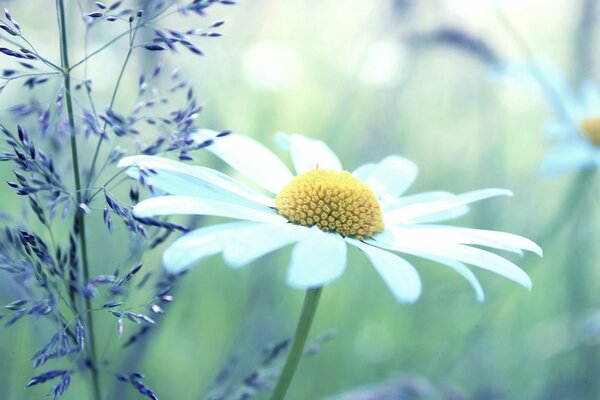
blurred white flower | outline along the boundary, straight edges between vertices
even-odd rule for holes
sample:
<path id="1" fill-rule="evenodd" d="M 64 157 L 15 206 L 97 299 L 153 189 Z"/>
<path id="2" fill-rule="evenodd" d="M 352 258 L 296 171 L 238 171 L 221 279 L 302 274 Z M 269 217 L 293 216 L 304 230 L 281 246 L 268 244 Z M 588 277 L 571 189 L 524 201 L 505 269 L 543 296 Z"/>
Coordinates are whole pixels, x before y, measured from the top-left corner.
<path id="1" fill-rule="evenodd" d="M 281 90 L 286 88 L 300 79 L 303 69 L 301 58 L 293 48 L 281 43 L 263 41 L 255 44 L 249 47 L 243 55 L 242 66 L 242 72 L 248 84 L 258 89 L 267 90 Z"/>
<path id="2" fill-rule="evenodd" d="M 578 170 L 600 167 L 600 90 L 597 85 L 589 83 L 579 88 L 572 88 L 563 74 L 554 66 L 545 62 L 533 61 L 529 63 L 515 63 L 505 66 L 502 71 L 502 75 L 531 90 L 535 90 L 547 104 L 553 113 L 552 119 L 543 125 L 543 132 L 553 143 L 546 153 L 541 163 L 541 172 L 546 175 L 551 175 Z"/>
<path id="3" fill-rule="evenodd" d="M 447 266 L 466 278 L 476 292 L 478 300 L 483 300 L 483 292 L 477 278 L 465 263 L 489 270 L 530 288 L 531 282 L 527 274 L 511 262 L 495 254 L 470 245 L 488 247 L 520 254 L 523 249 L 541 254 L 541 249 L 529 239 L 507 233 L 432 224 L 466 214 L 468 204 L 491 197 L 512 194 L 503 189 L 486 189 L 458 195 L 437 191 L 401 197 L 418 175 L 415 163 L 399 156 L 389 156 L 377 163 L 365 164 L 351 173 L 344 171 L 338 158 L 324 142 L 297 135 L 278 134 L 278 141 L 289 151 L 296 173 L 296 177 L 277 156 L 261 144 L 248 137 L 236 134 L 222 135 L 212 131 L 200 131 L 194 137 L 200 144 L 211 138 L 215 141 L 207 149 L 257 185 L 273 195 L 266 196 L 218 171 L 154 156 L 134 156 L 121 159 L 119 167 L 129 167 L 128 174 L 135 179 L 144 176 L 144 181 L 169 194 L 144 200 L 135 206 L 134 213 L 140 217 L 179 214 L 211 215 L 242 220 L 203 227 L 187 234 L 173 242 L 164 254 L 163 260 L 168 273 L 180 273 L 210 255 L 222 253 L 226 263 L 234 268 L 241 267 L 268 253 L 295 243 L 287 273 L 287 283 L 296 288 L 317 288 L 332 282 L 342 274 L 346 266 L 347 245 L 355 246 L 365 254 L 399 302 L 414 302 L 421 293 L 420 277 L 412 265 L 396 253 L 402 253 L 431 260 Z"/>

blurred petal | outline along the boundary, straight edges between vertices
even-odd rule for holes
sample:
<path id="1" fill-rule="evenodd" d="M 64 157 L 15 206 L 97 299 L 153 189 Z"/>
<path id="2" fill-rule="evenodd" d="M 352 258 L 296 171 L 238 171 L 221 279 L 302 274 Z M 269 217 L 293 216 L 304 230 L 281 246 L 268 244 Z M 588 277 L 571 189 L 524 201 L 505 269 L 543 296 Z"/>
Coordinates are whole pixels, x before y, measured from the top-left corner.
<path id="1" fill-rule="evenodd" d="M 581 133 L 573 126 L 572 122 L 568 122 L 561 120 L 554 120 L 545 122 L 542 127 L 542 131 L 547 138 L 553 140 L 569 140 L 577 137 Z"/>
<path id="2" fill-rule="evenodd" d="M 464 206 L 467 204 L 489 198 L 504 195 L 512 195 L 512 192 L 504 189 L 484 189 L 476 191 L 470 192 L 455 196 L 446 200 L 435 201 L 427 203 L 417 203 L 405 206 L 401 206 L 388 211 L 384 215 L 385 224 L 396 225 L 405 223 L 430 222 L 437 220 L 447 219 L 455 215 L 460 215 L 464 214 Z"/>
<path id="3" fill-rule="evenodd" d="M 342 171 L 341 163 L 335 153 L 322 141 L 313 139 L 297 134 L 287 135 L 283 133 L 277 133 L 277 140 L 281 143 L 282 147 L 289 147 L 289 149 L 295 169 L 298 174 L 317 168 L 327 170 Z"/>
<path id="4" fill-rule="evenodd" d="M 596 83 L 586 82 L 581 89 L 581 96 L 586 114 L 598 116 L 598 114 L 600 111 L 600 91 L 598 86 Z"/>
<path id="5" fill-rule="evenodd" d="M 555 66 L 545 60 L 534 60 L 527 62 L 513 62 L 505 64 L 501 70 L 501 76 L 523 87 L 527 90 L 537 91 L 542 98 L 548 102 L 548 106 L 552 109 L 555 114 L 567 117 L 568 119 L 572 118 L 577 114 L 578 105 L 574 95 L 568 82 L 563 73 Z"/>
<path id="6" fill-rule="evenodd" d="M 248 222 L 231 222 L 233 223 L 220 224 L 209 226 L 192 231 L 175 240 L 166 250 L 163 255 L 163 262 L 166 270 L 172 274 L 177 274 L 191 267 L 196 263 L 204 258 L 214 255 L 222 251 L 222 242 L 221 237 L 225 234 L 234 232 L 240 229 L 254 225 L 254 223 Z"/>
<path id="7" fill-rule="evenodd" d="M 398 302 L 411 303 L 416 301 L 421 294 L 422 286 L 420 278 L 418 273 L 412 265 L 405 260 L 398 256 L 389 252 L 364 243 L 356 239 L 346 238 L 347 242 L 355 246 L 365 253 L 388 287 Z"/>
<path id="8" fill-rule="evenodd" d="M 540 172 L 544 175 L 551 176 L 580 169 L 594 166 L 595 159 L 600 157 L 597 150 L 593 148 L 593 146 L 586 143 L 581 140 L 575 141 L 561 142 L 547 150 L 540 166 Z"/>
<path id="9" fill-rule="evenodd" d="M 235 134 L 230 134 L 223 137 L 218 137 L 214 139 L 214 143 L 205 148 L 220 158 L 240 173 L 258 185 L 273 193 L 278 193 L 293 177 L 286 165 L 269 149 L 257 141 L 246 136 Z M 201 131 L 191 136 L 198 142 L 203 142 L 206 138 L 206 131 Z"/>
<path id="10" fill-rule="evenodd" d="M 372 239 L 365 240 L 366 242 L 376 246 L 409 254 L 427 254 L 435 257 L 439 257 L 464 262 L 491 271 L 516 282 L 530 289 L 532 285 L 530 278 L 523 270 L 511 262 L 495 254 L 479 249 L 459 244 L 443 243 L 427 240 L 414 240 L 408 237 L 397 238 L 392 232 L 385 230 L 382 234 L 378 234 Z"/>
<path id="11" fill-rule="evenodd" d="M 194 166 L 161 157 L 141 155 L 123 158 L 119 162 L 118 167 L 138 167 L 128 169 L 127 174 L 136 180 L 140 177 L 140 169 L 151 171 L 146 178 L 147 182 L 152 184 L 156 188 L 170 194 L 185 196 L 195 196 L 213 199 L 221 199 L 226 201 L 249 205 L 256 202 L 268 206 L 274 206 L 274 199 L 263 195 L 222 173 L 213 169 L 198 166 Z"/>
<path id="12" fill-rule="evenodd" d="M 337 234 L 333 233 L 326 233 L 315 227 L 310 229 L 308 235 L 297 244 L 293 249 L 287 275 L 287 283 L 292 286 L 298 288 L 314 288 L 323 286 L 335 280 L 343 273 L 346 263 L 346 244 L 343 238 Z"/>
<path id="13" fill-rule="evenodd" d="M 468 282 L 475 292 L 477 301 L 482 302 L 484 301 L 485 297 L 482 286 L 478 280 L 475 275 L 467 266 L 460 262 L 453 260 L 445 258 L 432 256 L 427 254 L 415 252 L 413 255 L 426 259 L 430 260 L 437 263 L 445 265 L 449 267 L 464 278 Z"/>
<path id="14" fill-rule="evenodd" d="M 406 191 L 412 184 L 416 178 L 418 173 L 418 167 L 411 161 L 405 158 L 398 156 L 389 156 L 376 164 L 365 164 L 353 172 L 353 174 L 366 182 L 381 199 L 387 196 L 397 197 Z"/>
<path id="15" fill-rule="evenodd" d="M 283 223 L 287 223 L 286 219 L 278 215 L 275 210 L 264 206 L 261 209 L 248 207 L 233 203 L 229 203 L 217 200 L 207 199 L 185 196 L 161 196 L 143 200 L 134 207 L 134 214 L 139 217 L 150 217 L 158 215 L 181 215 L 185 214 L 200 215 L 206 215 L 240 219 L 260 222 Z"/>
<path id="16" fill-rule="evenodd" d="M 305 237 L 309 233 L 309 229 L 301 226 L 290 224 L 252 224 L 228 233 L 222 237 L 223 243 L 223 256 L 226 263 L 233 268 L 239 268 L 271 252 L 298 241 Z"/>

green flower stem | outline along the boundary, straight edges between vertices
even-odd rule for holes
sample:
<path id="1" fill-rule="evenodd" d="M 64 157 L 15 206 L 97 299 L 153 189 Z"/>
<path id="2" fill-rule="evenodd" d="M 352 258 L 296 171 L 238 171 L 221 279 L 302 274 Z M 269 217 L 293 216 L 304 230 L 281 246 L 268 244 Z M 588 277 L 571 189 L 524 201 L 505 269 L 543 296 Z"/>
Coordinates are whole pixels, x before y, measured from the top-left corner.
<path id="1" fill-rule="evenodd" d="M 61 39 L 60 45 L 61 53 L 61 64 L 63 71 L 65 95 L 65 102 L 68 116 L 70 131 L 70 140 L 75 186 L 76 201 L 79 205 L 82 201 L 82 190 L 79 167 L 78 154 L 71 90 L 71 80 L 68 55 L 68 45 L 66 27 L 64 0 L 57 0 L 56 3 L 58 14 L 58 20 Z M 85 313 L 87 321 L 89 342 L 88 346 L 91 360 L 92 387 L 95 400 L 100 400 L 101 396 L 97 364 L 93 323 L 92 314 L 86 310 L 91 310 L 90 298 L 85 297 Z M 89 265 L 87 249 L 85 222 L 83 214 L 80 210 L 76 209 L 76 216 L 79 233 L 82 260 L 81 267 L 82 271 L 79 275 L 86 283 L 89 279 Z"/>
<path id="2" fill-rule="evenodd" d="M 322 287 L 317 288 L 312 288 L 307 290 L 300 318 L 296 330 L 291 349 L 282 372 L 275 387 L 271 400 L 283 400 L 291 382 L 297 367 L 302 356 L 307 337 L 310 330 L 322 291 Z"/>

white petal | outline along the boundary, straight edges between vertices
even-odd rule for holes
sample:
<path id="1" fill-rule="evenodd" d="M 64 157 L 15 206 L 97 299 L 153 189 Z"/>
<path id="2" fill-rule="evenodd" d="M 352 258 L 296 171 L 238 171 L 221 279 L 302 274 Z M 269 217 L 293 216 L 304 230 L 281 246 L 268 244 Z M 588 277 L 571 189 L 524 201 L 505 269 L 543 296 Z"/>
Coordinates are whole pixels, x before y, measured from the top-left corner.
<path id="1" fill-rule="evenodd" d="M 400 257 L 385 250 L 381 250 L 373 246 L 364 243 L 355 239 L 346 238 L 347 242 L 355 246 L 365 253 L 392 292 L 394 296 L 398 301 L 411 303 L 416 301 L 420 295 L 422 290 L 422 284 L 418 273 L 412 265 Z"/>
<path id="2" fill-rule="evenodd" d="M 190 232 L 175 240 L 166 250 L 163 255 L 163 262 L 166 270 L 170 273 L 177 274 L 189 268 L 202 259 L 218 253 L 222 251 L 222 242 L 220 239 L 222 235 L 251 225 L 253 223 L 245 222 L 231 222 L 233 223 L 219 224 L 201 228 Z"/>
<path id="3" fill-rule="evenodd" d="M 429 191 L 427 192 L 423 192 L 407 196 L 399 197 L 389 204 L 390 208 L 395 208 L 414 204 L 431 202 L 444 201 L 448 201 L 456 199 L 456 194 L 450 192 L 444 191 Z"/>
<path id="4" fill-rule="evenodd" d="M 408 196 L 396 198 L 386 202 L 382 202 L 382 207 L 384 211 L 384 214 L 394 209 L 410 205 L 422 203 L 430 203 L 444 201 L 452 201 L 456 199 L 457 195 L 449 192 L 441 191 L 430 191 Z M 413 222 L 424 223 L 438 222 L 458 218 L 468 213 L 469 209 L 466 205 L 457 206 L 457 207 L 416 218 Z"/>
<path id="5" fill-rule="evenodd" d="M 143 200 L 134 207 L 134 214 L 139 217 L 149 217 L 159 215 L 181 215 L 186 214 L 215 216 L 247 220 L 260 222 L 287 223 L 286 219 L 278 215 L 275 210 L 264 206 L 260 209 L 248 207 L 233 203 L 227 203 L 222 201 L 195 197 L 183 196 L 161 196 Z"/>
<path id="6" fill-rule="evenodd" d="M 287 278 L 287 283 L 292 286 L 298 288 L 313 288 L 320 287 L 329 283 L 341 276 L 345 268 L 346 262 L 346 244 L 342 237 L 337 234 L 324 232 L 315 227 L 310 229 L 309 235 L 296 244 L 292 252 L 291 261 L 288 269 Z"/>
<path id="7" fill-rule="evenodd" d="M 587 82 L 583 86 L 581 91 L 584 104 L 587 112 L 594 114 L 599 112 L 600 106 L 600 89 L 596 83 Z"/>
<path id="8" fill-rule="evenodd" d="M 479 302 L 484 302 L 485 296 L 482 286 L 475 275 L 467 266 L 460 262 L 448 259 L 428 256 L 423 258 L 428 258 L 435 262 L 445 265 L 449 267 L 464 278 L 468 282 L 475 292 L 476 296 L 476 300 Z"/>
<path id="9" fill-rule="evenodd" d="M 273 152 L 263 145 L 255 140 L 243 135 L 235 134 L 228 134 L 230 135 L 214 139 L 214 143 L 205 148 L 220 158 L 240 173 L 260 186 L 273 193 L 278 193 L 293 177 L 290 171 L 285 165 Z M 206 132 L 201 131 L 191 136 L 196 140 L 200 142 L 204 141 L 206 137 Z"/>
<path id="10" fill-rule="evenodd" d="M 417 239 L 428 241 L 441 242 L 484 246 L 512 252 L 522 254 L 521 250 L 525 250 L 533 252 L 541 256 L 543 255 L 542 249 L 534 242 L 526 238 L 516 235 L 504 232 L 474 229 L 450 226 L 420 225 L 395 227 L 393 226 L 388 228 L 398 238 L 407 237 L 412 240 Z"/>
<path id="11" fill-rule="evenodd" d="M 388 201 L 382 203 L 382 207 L 387 211 L 391 211 L 393 209 L 415 204 L 443 201 L 449 201 L 456 198 L 456 194 L 445 191 L 428 191 L 410 195 L 387 199 Z"/>
<path id="12" fill-rule="evenodd" d="M 134 166 L 128 170 L 128 174 L 135 179 L 139 179 L 141 168 L 150 171 L 145 179 L 156 188 L 170 194 L 186 196 L 196 196 L 205 198 L 220 199 L 247 205 L 257 202 L 270 207 L 274 206 L 274 199 L 263 195 L 222 173 L 213 169 L 197 166 L 193 166 L 161 157 L 140 155 L 122 158 L 117 166 L 121 167 Z"/>
<path id="13" fill-rule="evenodd" d="M 491 188 L 487 189 L 483 189 L 464 193 L 456 196 L 458 197 L 457 202 L 463 204 L 467 204 L 498 196 L 513 196 L 512 191 L 506 189 Z"/>
<path id="14" fill-rule="evenodd" d="M 566 112 L 565 118 L 569 118 L 576 114 L 579 105 L 569 83 L 562 72 L 554 65 L 544 60 L 534 60 L 527 62 L 513 62 L 503 65 L 501 71 L 505 77 L 522 86 L 529 91 L 538 92 L 558 116 Z"/>
<path id="15" fill-rule="evenodd" d="M 469 208 L 465 205 L 459 205 L 459 206 L 425 214 L 417 217 L 411 218 L 401 223 L 409 223 L 413 224 L 422 223 L 433 223 L 451 220 L 459 218 L 465 215 L 469 212 Z"/>
<path id="16" fill-rule="evenodd" d="M 530 289 L 532 285 L 530 278 L 523 270 L 511 262 L 495 254 L 480 249 L 458 244 L 441 243 L 429 241 L 412 240 L 409 238 L 396 238 L 390 231 L 384 231 L 384 233 L 376 235 L 374 238 L 365 241 L 376 246 L 393 250 L 409 254 L 427 254 L 436 257 L 440 257 L 463 262 L 491 271 L 516 282 Z"/>
<path id="17" fill-rule="evenodd" d="M 424 252 L 412 251 L 404 251 L 405 253 L 426 259 L 448 266 L 464 278 L 468 282 L 475 292 L 477 301 L 482 302 L 484 299 L 484 293 L 480 283 L 472 271 L 461 262 L 446 258 L 435 256 Z M 389 248 L 389 246 L 384 246 L 384 248 Z"/>
<path id="18" fill-rule="evenodd" d="M 575 138 L 579 134 L 578 130 L 573 126 L 572 122 L 568 121 L 560 120 L 551 120 L 553 121 L 548 121 L 543 124 L 542 129 L 543 134 L 549 139 L 554 141 L 569 140 Z"/>
<path id="19" fill-rule="evenodd" d="M 445 265 L 449 267 L 464 278 L 468 282 L 475 292 L 476 296 L 476 300 L 479 302 L 483 302 L 485 298 L 482 286 L 478 280 L 475 275 L 467 266 L 460 262 L 453 260 L 445 258 L 432 256 L 427 254 L 415 252 L 413 255 L 426 259 Z"/>
<path id="20" fill-rule="evenodd" d="M 553 176 L 558 174 L 591 167 L 593 166 L 597 156 L 593 147 L 581 140 L 572 140 L 568 142 L 560 142 L 547 150 L 540 166 L 540 173 L 547 176 Z"/>
<path id="21" fill-rule="evenodd" d="M 492 197 L 503 195 L 512 195 L 512 192 L 504 189 L 481 189 L 483 190 L 474 191 L 455 196 L 446 200 L 435 201 L 423 203 L 417 203 L 392 209 L 384 214 L 385 224 L 394 225 L 406 223 L 431 222 L 447 218 L 451 216 L 464 214 L 464 205 Z"/>
<path id="22" fill-rule="evenodd" d="M 388 196 L 397 197 L 407 190 L 417 177 L 418 171 L 418 167 L 411 161 L 405 158 L 398 156 L 388 156 L 375 165 L 367 164 L 354 171 L 355 176 L 359 177 L 367 183 L 380 198 L 384 198 Z"/>
<path id="23" fill-rule="evenodd" d="M 366 181 L 373 171 L 376 165 L 375 163 L 367 163 L 360 166 L 352 172 L 353 175 L 363 181 Z"/>
<path id="24" fill-rule="evenodd" d="M 298 241 L 305 237 L 311 231 L 307 228 L 291 224 L 253 224 L 228 233 L 222 237 L 223 245 L 223 256 L 226 263 L 233 268 L 239 268 L 271 252 Z"/>
<path id="25" fill-rule="evenodd" d="M 342 171 L 341 163 L 333 151 L 322 141 L 313 139 L 297 134 L 292 135 L 288 135 L 288 139 L 290 152 L 295 169 L 298 174 L 317 168 L 327 170 Z M 279 134 L 280 141 L 284 134 Z"/>

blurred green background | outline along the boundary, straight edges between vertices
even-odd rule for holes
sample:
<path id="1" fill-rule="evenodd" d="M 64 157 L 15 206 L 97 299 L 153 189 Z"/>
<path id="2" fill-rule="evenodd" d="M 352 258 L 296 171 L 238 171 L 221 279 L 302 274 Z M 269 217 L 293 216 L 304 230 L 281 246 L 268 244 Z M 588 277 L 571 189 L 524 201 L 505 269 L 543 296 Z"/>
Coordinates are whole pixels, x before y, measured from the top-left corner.
<path id="1" fill-rule="evenodd" d="M 453 27 L 485 41 L 504 60 L 525 58 L 521 48 L 497 17 L 492 3 L 448 0 L 344 1 L 250 0 L 233 7 L 214 7 L 206 18 L 173 16 L 165 26 L 192 28 L 225 19 L 224 37 L 202 43 L 206 57 L 135 52 L 115 107 L 129 109 L 134 104 L 138 74 L 165 58 L 167 69 L 178 68 L 192 83 L 205 108 L 198 120 L 201 127 L 229 129 L 252 136 L 273 147 L 273 132 L 301 133 L 327 142 L 349 170 L 392 153 L 403 155 L 420 165 L 419 179 L 409 193 L 431 190 L 467 191 L 485 187 L 503 187 L 515 191 L 515 196 L 474 205 L 471 213 L 455 223 L 467 226 L 504 230 L 538 240 L 555 218 L 574 175 L 542 180 L 537 167 L 547 144 L 539 132 L 549 114 L 541 99 L 519 87 L 501 84 L 492 68 L 458 47 L 417 45 L 418 38 L 440 28 Z M 486 291 L 486 302 L 479 304 L 465 281 L 447 268 L 413 259 L 422 277 L 425 292 L 414 305 L 397 305 L 378 275 L 358 252 L 351 250 L 349 267 L 341 279 L 326 287 L 310 338 L 334 330 L 335 338 L 302 362 L 291 388 L 288 399 L 322 399 L 363 386 L 382 384 L 400 373 L 423 377 L 440 390 L 429 398 L 505 399 L 594 399 L 599 366 L 595 355 L 599 334 L 592 329 L 598 305 L 597 238 L 595 187 L 588 187 L 577 218 L 563 218 L 543 244 L 546 256 L 541 261 L 532 256 L 514 260 L 530 274 L 534 283 L 532 292 L 484 271 L 476 271 Z M 149 339 L 127 353 L 120 348 L 124 339 L 116 337 L 116 318 L 98 313 L 100 358 L 111 360 L 102 378 L 104 388 L 118 387 L 109 398 L 133 399 L 141 396 L 109 375 L 126 364 L 146 375 L 146 383 L 163 399 L 202 399 L 219 370 L 235 354 L 242 358 L 235 375 L 240 378 L 250 373 L 260 360 L 262 347 L 292 335 L 304 294 L 283 284 L 289 253 L 288 248 L 241 270 L 230 270 L 216 257 L 194 268 L 178 284 L 176 300 Z M 569 76 L 576 68 L 574 48 L 583 8 L 594 1 L 498 1 L 498 6 L 537 55 L 558 65 Z M 49 386 L 23 389 L 32 372 L 30 359 L 34 351 L 46 342 L 52 329 L 44 320 L 24 321 L 0 333 L 0 399 L 42 399 Z M 38 51 L 58 62 L 58 37 L 52 1 L 4 1 Z M 102 225 L 102 202 L 97 203 L 90 216 L 91 257 L 95 274 L 108 274 L 127 257 L 126 233 L 117 220 L 111 237 Z M 128 44 L 120 42 L 89 66 L 95 96 L 106 106 Z M 3 123 L 14 127 L 6 108 L 35 96 L 49 102 L 58 86 L 29 91 L 14 83 L 0 95 L 0 113 Z M 73 61 L 83 57 L 83 27 L 77 2 L 68 1 Z M 20 216 L 26 206 L 8 187 L 0 192 L 3 213 Z M 126 27 L 117 24 L 91 33 L 90 48 L 96 48 Z M 0 274 L 0 303 L 7 303 L 19 296 L 9 280 Z M 87 398 L 87 382 L 77 377 L 64 399 Z M 144 255 L 144 271 L 159 270 L 161 249 Z M 221 166 L 207 154 L 194 154 L 199 164 Z M 0 165 L 1 179 L 11 178 L 11 167 Z M 93 11 L 93 1 L 78 1 L 83 9 Z M 113 193 L 125 200 L 129 185 Z M 593 56 L 585 72 L 594 78 Z M 0 66 L 8 68 L 10 61 L 2 57 Z M 118 144 L 132 149 L 132 140 Z M 91 156 L 93 143 L 83 146 Z M 136 328 L 126 324 L 126 333 Z"/>

